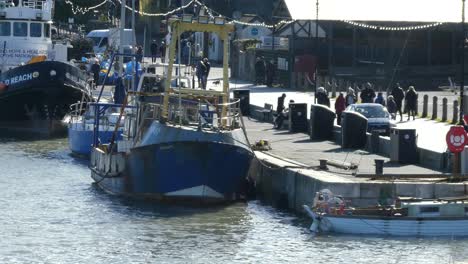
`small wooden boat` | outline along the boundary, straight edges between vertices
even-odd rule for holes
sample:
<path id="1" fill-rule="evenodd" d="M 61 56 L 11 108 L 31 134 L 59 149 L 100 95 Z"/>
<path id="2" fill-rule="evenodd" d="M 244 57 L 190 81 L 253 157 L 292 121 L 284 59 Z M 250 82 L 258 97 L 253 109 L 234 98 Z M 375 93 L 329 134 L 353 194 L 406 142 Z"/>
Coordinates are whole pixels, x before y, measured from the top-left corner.
<path id="1" fill-rule="evenodd" d="M 413 198 L 403 198 L 399 197 L 396 201 L 395 205 L 387 207 L 380 206 L 363 208 L 354 208 L 346 206 L 345 202 L 341 197 L 335 196 L 327 190 L 325 190 L 317 193 L 312 208 L 306 205 L 303 206 L 306 212 L 313 220 L 310 230 L 314 232 L 331 232 L 351 234 L 380 235 L 405 236 L 468 236 L 468 197 L 443 198 L 434 200 Z"/>

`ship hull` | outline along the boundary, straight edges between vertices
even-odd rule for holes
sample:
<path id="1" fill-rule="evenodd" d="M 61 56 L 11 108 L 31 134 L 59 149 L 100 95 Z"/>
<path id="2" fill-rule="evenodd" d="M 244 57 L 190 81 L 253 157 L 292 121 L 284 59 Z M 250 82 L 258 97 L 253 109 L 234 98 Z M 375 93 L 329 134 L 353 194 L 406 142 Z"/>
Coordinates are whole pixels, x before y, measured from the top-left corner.
<path id="1" fill-rule="evenodd" d="M 45 61 L 17 67 L 1 74 L 0 79 L 2 86 L 0 93 L 0 127 L 6 127 L 11 131 L 17 131 L 31 133 L 37 133 L 43 135 L 52 135 L 58 132 L 62 132 L 66 133 L 66 126 L 60 122 L 69 110 L 70 105 L 81 100 L 92 100 L 86 81 L 85 75 L 77 68 L 69 64 L 55 61 Z"/>
<path id="2" fill-rule="evenodd" d="M 231 140 L 237 136 L 229 133 L 219 136 L 217 141 L 210 138 L 217 135 L 198 131 L 164 129 L 164 125 L 158 126 L 159 136 L 152 136 L 156 141 L 149 144 L 132 148 L 125 152 L 119 152 L 115 150 L 117 154 L 107 154 L 99 149 L 93 149 L 91 159 L 92 177 L 100 187 L 110 193 L 121 195 L 167 201 L 186 201 L 206 203 L 226 202 L 236 200 L 244 194 L 245 185 L 253 154 L 248 145 L 236 143 Z M 212 140 L 202 140 L 208 137 Z M 192 140 L 195 137 L 201 140 Z M 190 138 L 191 140 L 182 140 Z"/>

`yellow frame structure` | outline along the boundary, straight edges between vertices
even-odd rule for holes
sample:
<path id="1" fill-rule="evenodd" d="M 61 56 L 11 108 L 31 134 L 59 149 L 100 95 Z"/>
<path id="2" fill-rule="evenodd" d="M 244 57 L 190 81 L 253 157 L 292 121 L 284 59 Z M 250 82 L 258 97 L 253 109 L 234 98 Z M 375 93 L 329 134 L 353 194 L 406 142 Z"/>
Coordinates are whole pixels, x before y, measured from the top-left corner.
<path id="1" fill-rule="evenodd" d="M 234 31 L 234 24 L 228 24 L 221 25 L 211 24 L 203 24 L 196 22 L 188 23 L 190 22 L 183 22 L 180 20 L 170 20 L 171 32 L 171 41 L 169 46 L 168 63 L 168 69 L 165 84 L 166 90 L 164 93 L 163 118 L 168 119 L 168 111 L 169 97 L 172 96 L 182 94 L 190 94 L 198 96 L 205 96 L 209 97 L 216 96 L 222 96 L 223 102 L 222 117 L 227 117 L 227 105 L 229 97 L 229 72 L 228 74 L 229 60 L 228 52 L 229 46 L 229 33 Z M 197 32 L 203 32 L 216 33 L 223 42 L 223 92 L 189 89 L 184 89 L 180 88 L 180 91 L 171 88 L 171 82 L 176 53 L 176 40 L 180 38 L 181 34 L 188 31 Z M 223 118 L 223 127 L 225 124 L 225 119 Z"/>

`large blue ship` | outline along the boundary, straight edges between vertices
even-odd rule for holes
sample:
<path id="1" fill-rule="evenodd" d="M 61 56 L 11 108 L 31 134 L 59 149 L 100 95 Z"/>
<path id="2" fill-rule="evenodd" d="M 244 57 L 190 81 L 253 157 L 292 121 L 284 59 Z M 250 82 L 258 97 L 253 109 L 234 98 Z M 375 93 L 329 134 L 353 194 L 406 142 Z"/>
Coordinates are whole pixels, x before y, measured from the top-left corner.
<path id="1" fill-rule="evenodd" d="M 239 102 L 231 102 L 229 98 L 228 65 L 228 34 L 234 29 L 233 25 L 200 24 L 174 20 L 170 22 L 174 40 L 170 45 L 168 58 L 172 58 L 165 67 L 166 75 L 148 74 L 141 76 L 137 91 L 128 93 L 125 102 L 129 102 L 136 107 L 129 113 L 125 113 L 125 124 L 122 140 L 113 141 L 108 144 L 96 144 L 92 150 L 90 163 L 91 175 L 99 187 L 110 193 L 122 195 L 168 201 L 179 200 L 204 203 L 232 201 L 242 196 L 242 190 L 254 155 L 248 142 L 239 108 Z M 217 33 L 224 42 L 223 90 L 219 91 L 182 88 L 180 77 L 172 77 L 175 54 L 176 38 L 186 31 L 201 31 Z M 178 86 L 174 87 L 174 79 L 179 79 Z"/>

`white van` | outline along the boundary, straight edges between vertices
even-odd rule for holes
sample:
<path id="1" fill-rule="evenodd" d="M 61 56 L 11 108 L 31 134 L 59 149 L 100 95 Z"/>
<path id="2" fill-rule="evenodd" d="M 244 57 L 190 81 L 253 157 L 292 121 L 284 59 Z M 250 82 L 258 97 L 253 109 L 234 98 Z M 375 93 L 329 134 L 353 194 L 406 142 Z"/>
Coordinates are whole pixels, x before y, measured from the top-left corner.
<path id="1" fill-rule="evenodd" d="M 93 50 L 95 54 L 104 53 L 108 47 L 112 46 L 116 48 L 121 44 L 119 36 L 120 34 L 120 28 L 112 28 L 110 29 L 94 30 L 88 33 L 86 37 L 93 41 Z M 122 44 L 125 46 L 131 46 L 133 41 L 133 34 L 132 29 L 124 29 L 124 32 Z"/>

